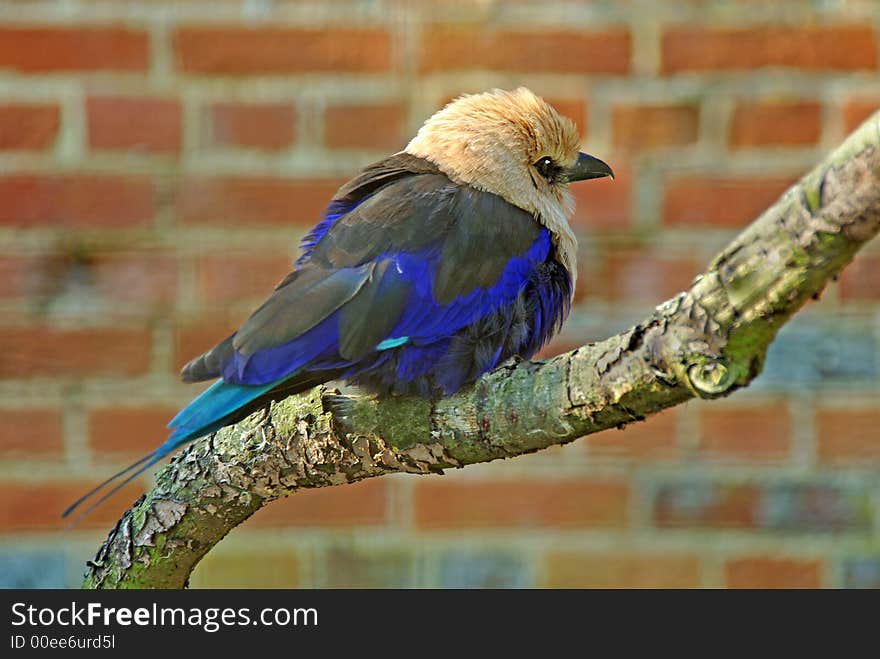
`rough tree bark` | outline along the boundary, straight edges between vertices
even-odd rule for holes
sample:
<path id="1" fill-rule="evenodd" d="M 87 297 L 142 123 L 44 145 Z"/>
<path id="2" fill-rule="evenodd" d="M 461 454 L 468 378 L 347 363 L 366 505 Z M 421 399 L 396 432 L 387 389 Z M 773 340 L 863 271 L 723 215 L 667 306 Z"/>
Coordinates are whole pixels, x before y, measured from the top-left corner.
<path id="1" fill-rule="evenodd" d="M 339 485 L 394 472 L 436 474 L 450 468 L 524 454 L 637 420 L 695 397 L 716 398 L 745 386 L 760 373 L 766 350 L 781 326 L 810 298 L 818 296 L 824 287 L 880 229 L 880 116 L 878 112 L 728 245 L 694 281 L 690 289 L 659 305 L 648 318 L 626 332 L 545 361 L 509 363 L 449 399 L 435 402 L 409 398 L 379 400 L 364 396 L 344 396 L 321 387 L 281 402 L 186 448 L 158 475 L 156 486 L 123 515 L 88 566 L 83 586 L 89 588 L 183 588 L 198 561 L 233 528 L 265 504 L 304 488 Z"/>

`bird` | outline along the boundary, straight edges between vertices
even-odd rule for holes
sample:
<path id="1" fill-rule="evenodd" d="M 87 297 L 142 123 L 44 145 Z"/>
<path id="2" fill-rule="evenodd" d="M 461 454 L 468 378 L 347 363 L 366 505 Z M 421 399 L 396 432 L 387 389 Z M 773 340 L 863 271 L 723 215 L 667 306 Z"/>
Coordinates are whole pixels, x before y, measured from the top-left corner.
<path id="1" fill-rule="evenodd" d="M 216 381 L 178 413 L 169 423 L 170 435 L 157 448 L 86 493 L 62 513 L 65 518 L 99 491 L 126 476 L 81 514 L 86 514 L 139 474 L 185 444 L 238 421 L 268 404 L 329 381 L 344 380 L 379 396 L 446 397 L 511 358 L 529 359 L 558 331 L 569 312 L 577 275 L 577 242 L 569 221 L 575 209 L 568 183 L 614 176 L 610 165 L 581 151 L 576 124 L 526 87 L 459 96 L 428 118 L 403 150 L 363 168 L 335 193 L 323 217 L 301 241 L 301 252 L 291 271 L 234 333 L 182 367 L 183 382 Z"/>

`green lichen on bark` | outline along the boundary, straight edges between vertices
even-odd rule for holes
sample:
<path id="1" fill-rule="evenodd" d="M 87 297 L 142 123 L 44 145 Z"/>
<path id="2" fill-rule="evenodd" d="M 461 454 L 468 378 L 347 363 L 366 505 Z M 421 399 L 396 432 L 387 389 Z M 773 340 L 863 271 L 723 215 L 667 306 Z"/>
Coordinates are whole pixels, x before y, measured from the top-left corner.
<path id="1" fill-rule="evenodd" d="M 344 396 L 321 387 L 285 400 L 186 448 L 158 475 L 156 487 L 123 516 L 87 568 L 84 588 L 183 588 L 198 561 L 233 528 L 266 503 L 302 488 L 333 486 L 394 472 L 429 474 L 450 468 L 528 453 L 609 428 L 622 426 L 694 397 L 717 398 L 749 384 L 760 372 L 766 351 L 781 326 L 849 262 L 857 250 L 880 231 L 880 116 L 878 112 L 724 249 L 686 291 L 657 307 L 645 321 L 618 335 L 546 361 L 508 363 L 447 400 L 435 401 Z"/>

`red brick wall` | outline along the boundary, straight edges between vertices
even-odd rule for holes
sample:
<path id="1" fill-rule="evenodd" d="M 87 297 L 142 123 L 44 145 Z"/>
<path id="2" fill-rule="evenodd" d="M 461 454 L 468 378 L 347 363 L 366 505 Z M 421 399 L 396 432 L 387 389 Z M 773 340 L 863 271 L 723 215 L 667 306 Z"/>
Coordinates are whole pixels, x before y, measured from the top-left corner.
<path id="1" fill-rule="evenodd" d="M 6 7 L 0 20 L 0 396 L 0 570 L 8 584 L 73 584 L 114 518 L 151 480 L 142 479 L 73 531 L 61 535 L 57 513 L 83 490 L 163 439 L 165 421 L 199 390 L 176 381 L 178 367 L 233 329 L 285 273 L 298 243 L 337 186 L 361 166 L 402 147 L 427 116 L 458 93 L 527 84 L 579 124 L 586 149 L 613 164 L 618 179 L 577 185 L 575 227 L 581 242 L 577 308 L 549 354 L 618 331 L 688 284 L 724 243 L 880 105 L 880 8 L 874 3 L 656 2 L 408 2 L 404 0 L 137 2 L 35 0 Z M 880 451 L 880 245 L 874 244 L 781 334 L 756 385 L 724 401 L 691 403 L 620 431 L 609 431 L 545 453 L 433 477 L 397 477 L 300 495 L 268 507 L 221 544 L 194 575 L 194 585 L 355 586 L 880 586 L 878 486 Z"/>

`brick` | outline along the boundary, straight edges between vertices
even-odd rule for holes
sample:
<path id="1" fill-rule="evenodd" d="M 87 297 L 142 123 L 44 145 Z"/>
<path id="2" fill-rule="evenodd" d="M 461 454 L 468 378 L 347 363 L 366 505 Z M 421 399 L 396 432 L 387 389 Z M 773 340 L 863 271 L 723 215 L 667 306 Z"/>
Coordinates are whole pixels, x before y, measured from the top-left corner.
<path id="1" fill-rule="evenodd" d="M 145 329 L 109 329 L 99 328 L 76 330 L 56 330 L 40 327 L 28 328 L 5 328 L 0 331 L 0 342 L 4 347 L 4 353 L 0 360 L 0 377 L 50 376 L 57 377 L 71 376 L 75 377 L 112 375 L 127 376 L 143 374 L 149 369 L 151 346 L 151 333 Z"/>
<path id="2" fill-rule="evenodd" d="M 157 307 L 167 307 L 173 302 L 176 294 L 177 274 L 176 260 L 172 255 L 158 251 L 148 250 L 133 252 L 91 252 L 81 249 L 75 249 L 68 253 L 60 252 L 38 255 L 0 256 L 0 298 L 37 300 L 63 294 L 74 287 L 91 296 L 129 305 L 128 311 L 153 311 Z"/>
<path id="3" fill-rule="evenodd" d="M 557 98 L 552 97 L 544 99 L 561 115 L 574 121 L 582 141 L 586 139 L 588 127 L 588 120 L 586 104 L 583 100 L 579 99 Z"/>
<path id="4" fill-rule="evenodd" d="M 154 187 L 147 176 L 128 176 L 76 174 L 67 175 L 14 174 L 0 177 L 0 224 L 27 228 L 41 226 L 65 228 L 97 227 L 106 228 L 144 225 L 152 219 L 154 214 Z"/>
<path id="5" fill-rule="evenodd" d="M 757 487 L 750 485 L 733 485 L 698 483 L 682 483 L 680 484 L 664 484 L 659 487 L 655 498 L 654 517 L 657 524 L 662 527 L 688 527 L 747 528 L 756 526 L 761 493 Z"/>
<path id="6" fill-rule="evenodd" d="M 437 569 L 440 588 L 524 588 L 533 587 L 531 571 L 522 557 L 497 551 L 486 553 L 453 550 L 444 554 L 439 560 Z"/>
<path id="7" fill-rule="evenodd" d="M 557 336 L 535 354 L 532 359 L 535 360 L 548 359 L 573 350 L 583 345 L 583 341 L 579 340 L 573 340 L 564 336 Z M 579 299 L 577 293 L 575 299 Z"/>
<path id="8" fill-rule="evenodd" d="M 391 67 L 391 46 L 389 33 L 378 29 L 360 29 L 328 28 L 318 30 L 285 28 L 204 27 L 192 26 L 177 29 L 172 36 L 178 69 L 186 73 L 239 75 L 252 74 L 280 74 L 312 72 L 338 72 L 371 73 L 386 71 Z"/>
<path id="9" fill-rule="evenodd" d="M 630 553 L 597 554 L 591 553 L 553 552 L 547 556 L 545 566 L 545 577 L 540 587 L 553 588 L 696 588 L 701 586 L 700 563 L 698 556 L 681 555 Z"/>
<path id="10" fill-rule="evenodd" d="M 225 553 L 213 549 L 198 564 L 192 575 L 189 586 L 193 588 L 264 588 L 268 589 L 287 588 L 297 588 L 300 584 L 300 558 L 289 549 L 282 551 L 270 551 L 254 548 L 254 550 L 240 553 Z"/>
<path id="11" fill-rule="evenodd" d="M 699 129 L 699 108 L 691 105 L 617 105 L 612 110 L 612 138 L 614 146 L 632 151 L 638 151 L 667 146 L 679 146 L 697 142 Z"/>
<path id="12" fill-rule="evenodd" d="M 839 314 L 823 318 L 817 314 L 806 316 L 802 314 L 796 316 L 782 328 L 776 339 L 771 343 L 761 377 L 755 382 L 755 386 L 786 390 L 801 391 L 805 388 L 819 389 L 837 385 L 851 387 L 857 382 L 875 383 L 880 375 L 880 361 L 876 358 L 880 350 L 880 342 L 874 337 L 870 318 L 862 315 L 846 317 Z"/>
<path id="13" fill-rule="evenodd" d="M 53 104 L 6 104 L 0 105 L 0 150 L 20 150 L 37 151 L 51 148 L 55 143 L 61 123 L 59 106 Z"/>
<path id="14" fill-rule="evenodd" d="M 607 160 L 598 154 L 591 154 L 606 160 L 615 172 L 615 179 L 605 178 L 575 183 L 569 187 L 576 204 L 575 211 L 570 223 L 576 231 L 620 231 L 629 229 L 631 222 L 631 201 L 634 172 L 628 163 Z"/>
<path id="15" fill-rule="evenodd" d="M 132 150 L 156 153 L 178 153 L 181 147 L 182 111 L 179 101 L 172 99 L 138 97 L 93 97 L 88 98 L 86 104 L 88 138 L 89 148 L 97 150 Z"/>
<path id="16" fill-rule="evenodd" d="M 880 257 L 872 254 L 860 254 L 840 273 L 839 284 L 840 299 L 846 302 L 873 302 L 880 301 Z"/>
<path id="17" fill-rule="evenodd" d="M 823 408 L 816 413 L 817 450 L 819 462 L 826 465 L 846 465 L 867 467 L 880 465 L 880 409 L 869 409 Z"/>
<path id="18" fill-rule="evenodd" d="M 79 585 L 70 582 L 67 572 L 66 557 L 63 551 L 35 551 L 31 549 L 22 547 L 9 547 L 0 551 L 0 588 L 7 589 L 50 589 L 73 588 Z"/>
<path id="19" fill-rule="evenodd" d="M 426 29 L 422 36 L 418 60 L 419 71 L 423 73 L 468 69 L 485 69 L 496 71 L 523 73 L 542 72 L 546 73 L 625 74 L 629 72 L 631 60 L 631 38 L 628 30 L 616 29 L 601 32 L 569 31 L 565 30 L 533 32 L 506 30 L 487 30 L 456 26 L 435 26 Z"/>
<path id="20" fill-rule="evenodd" d="M 754 405 L 728 405 L 714 403 L 700 406 L 699 414 L 700 426 L 699 451 L 707 457 L 755 461 L 783 459 L 789 455 L 791 448 L 792 420 L 787 406 L 783 403 Z"/>
<path id="21" fill-rule="evenodd" d="M 679 257 L 663 254 L 655 254 L 649 248 L 636 247 L 609 250 L 604 260 L 600 279 L 602 286 L 597 288 L 594 280 L 591 294 L 610 300 L 632 303 L 648 303 L 655 304 L 689 288 L 696 275 L 702 271 L 704 264 L 691 257 Z"/>
<path id="22" fill-rule="evenodd" d="M 858 486 L 841 486 L 807 482 L 791 482 L 769 485 L 764 490 L 758 513 L 758 522 L 761 528 L 777 531 L 824 533 L 858 532 L 862 533 L 870 531 L 872 522 L 872 503 L 869 490 Z"/>
<path id="23" fill-rule="evenodd" d="M 867 492 L 858 488 L 803 482 L 768 484 L 762 487 L 756 484 L 691 482 L 662 484 L 658 488 L 654 504 L 654 520 L 660 527 L 755 528 L 777 531 L 808 532 L 863 532 L 871 527 L 871 503 Z"/>
<path id="24" fill-rule="evenodd" d="M 872 70 L 877 68 L 877 45 L 875 31 L 867 25 L 838 25 L 792 27 L 772 26 L 748 28 L 711 28 L 703 26 L 669 28 L 661 36 L 661 72 L 666 73 L 782 67 L 816 71 Z"/>
<path id="25" fill-rule="evenodd" d="M 729 143 L 732 148 L 771 146 L 781 147 L 790 146 L 807 146 L 814 145 L 820 140 L 822 107 L 818 102 L 800 101 L 802 102 L 772 102 L 740 103 L 734 109 L 729 130 Z"/>
<path id="26" fill-rule="evenodd" d="M 460 481 L 455 483 L 438 482 L 434 479 L 430 482 L 416 483 L 414 494 L 415 521 L 418 527 L 424 529 L 483 527 L 552 527 L 563 528 L 604 526 L 609 527 L 620 527 L 626 524 L 629 489 L 624 482 L 610 480 L 600 481 L 567 480 L 551 482 L 521 481 L 487 482 Z"/>
<path id="27" fill-rule="evenodd" d="M 177 260 L 172 254 L 157 250 L 130 251 L 102 253 L 88 256 L 82 265 L 94 293 L 106 299 L 122 303 L 143 305 L 142 310 L 147 311 L 154 307 L 167 307 L 174 302 L 177 292 Z"/>
<path id="28" fill-rule="evenodd" d="M 70 520 L 62 519 L 61 514 L 67 507 L 97 483 L 90 481 L 39 482 L 26 481 L 17 482 L 7 481 L 0 485 L 0 532 L 63 530 Z M 144 491 L 143 484 L 138 479 L 124 487 L 112 497 L 77 523 L 78 528 L 97 528 L 105 530 L 117 521 L 121 515 Z"/>
<path id="29" fill-rule="evenodd" d="M 310 228 L 320 220 L 330 200 L 344 181 L 337 179 L 299 179 L 225 177 L 221 178 L 190 178 L 183 181 L 177 199 L 176 210 L 179 221 L 190 224 L 214 224 L 226 226 L 244 226 L 255 225 L 284 226 L 297 225 L 302 228 Z"/>
<path id="30" fill-rule="evenodd" d="M 2 411 L 3 423 L 0 427 L 0 455 L 19 454 L 32 455 L 39 457 L 51 456 L 60 457 L 63 452 L 63 439 L 62 416 L 60 410 L 52 409 L 12 409 Z"/>
<path id="31" fill-rule="evenodd" d="M 751 178 L 723 178 L 682 176 L 667 181 L 663 204 L 664 223 L 671 226 L 698 226 L 728 228 L 741 228 L 746 226 L 781 196 L 795 180 L 773 177 Z"/>
<path id="32" fill-rule="evenodd" d="M 818 588 L 822 586 L 822 561 L 785 558 L 763 557 L 747 557 L 728 561 L 725 566 L 725 579 L 728 588 L 772 589 L 803 588 Z"/>
<path id="33" fill-rule="evenodd" d="M 842 112 L 845 133 L 851 133 L 880 108 L 880 97 L 870 99 L 851 99 L 843 105 Z"/>
<path id="34" fill-rule="evenodd" d="M 327 588 L 412 588 L 416 586 L 415 575 L 415 562 L 412 553 L 395 549 L 381 548 L 370 550 L 364 549 L 332 548 L 323 555 L 323 569 L 319 572 L 318 587 Z"/>
<path id="35" fill-rule="evenodd" d="M 867 557 L 847 560 L 844 565 L 844 587 L 849 588 L 859 588 L 880 589 L 880 557 L 872 558 Z"/>
<path id="36" fill-rule="evenodd" d="M 404 108 L 399 102 L 373 105 L 333 105 L 324 110 L 324 143 L 330 148 L 355 148 L 394 151 L 402 149 L 406 141 L 403 133 L 404 119 Z"/>
<path id="37" fill-rule="evenodd" d="M 248 526 L 265 527 L 308 526 L 323 527 L 374 526 L 386 522 L 387 485 L 383 480 L 369 479 L 354 484 L 312 489 L 301 489 L 292 496 L 274 502 L 258 511 L 248 522 Z"/>
<path id="38" fill-rule="evenodd" d="M 291 103 L 218 103 L 211 106 L 209 126 L 208 144 L 221 147 L 239 147 L 266 150 L 282 150 L 291 146 L 295 140 L 296 109 Z"/>
<path id="39" fill-rule="evenodd" d="M 675 457 L 677 450 L 676 439 L 677 411 L 669 409 L 649 417 L 644 421 L 630 423 L 621 430 L 612 429 L 584 437 L 583 441 L 591 457 L 608 457 L 638 460 L 651 460 Z"/>
<path id="40" fill-rule="evenodd" d="M 573 311 L 586 300 L 598 296 L 604 296 L 602 290 L 603 286 L 599 278 L 605 263 L 601 256 L 603 252 L 592 244 L 588 238 L 586 250 L 581 243 L 577 256 L 578 269 L 573 301 L 574 307 Z M 580 337 L 575 337 L 574 340 L 566 339 L 564 343 L 571 346 L 568 350 L 576 348 L 584 344 Z"/>
<path id="41" fill-rule="evenodd" d="M 146 71 L 149 65 L 149 40 L 146 32 L 117 26 L 97 27 L 74 26 L 64 27 L 33 27 L 8 25 L 0 28 L 0 69 L 11 69 L 26 73 L 40 73 L 74 71 Z"/>
<path id="42" fill-rule="evenodd" d="M 144 454 L 153 449 L 168 436 L 167 424 L 176 413 L 178 408 L 164 407 L 143 407 L 141 408 L 122 408 L 94 409 L 88 413 L 87 422 L 89 447 L 96 454 Z"/>
<path id="43" fill-rule="evenodd" d="M 24 255 L 22 256 L 0 256 L 0 299 L 36 299 L 44 296 L 53 290 L 58 290 L 54 282 L 58 277 L 58 270 L 54 265 L 54 259 L 50 256 L 38 256 Z"/>
<path id="44" fill-rule="evenodd" d="M 292 269 L 290 256 L 251 254 L 202 257 L 196 262 L 196 283 L 200 301 L 207 303 L 227 303 L 245 300 L 254 300 L 266 298 L 271 294 L 275 287 Z"/>

